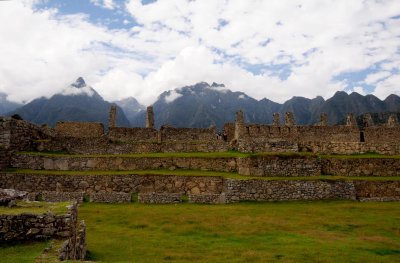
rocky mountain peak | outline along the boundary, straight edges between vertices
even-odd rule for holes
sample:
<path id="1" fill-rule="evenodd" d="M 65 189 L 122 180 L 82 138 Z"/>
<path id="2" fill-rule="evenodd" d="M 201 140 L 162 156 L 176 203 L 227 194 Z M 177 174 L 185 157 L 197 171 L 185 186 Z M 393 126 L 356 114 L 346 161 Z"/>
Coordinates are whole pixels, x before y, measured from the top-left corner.
<path id="1" fill-rule="evenodd" d="M 76 88 L 82 88 L 86 86 L 86 84 L 83 78 L 81 77 L 80 77 L 72 84 L 70 85 Z"/>

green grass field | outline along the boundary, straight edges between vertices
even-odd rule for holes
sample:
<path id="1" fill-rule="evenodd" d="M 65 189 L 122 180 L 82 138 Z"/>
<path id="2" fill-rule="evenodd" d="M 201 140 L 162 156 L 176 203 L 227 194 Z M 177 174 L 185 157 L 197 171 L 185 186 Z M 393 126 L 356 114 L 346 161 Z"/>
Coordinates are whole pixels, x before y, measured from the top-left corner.
<path id="1" fill-rule="evenodd" d="M 273 177 L 275 176 L 268 177 L 239 175 L 239 173 L 196 170 L 179 169 L 173 170 L 158 169 L 150 170 L 81 170 L 77 171 L 47 170 L 19 169 L 15 168 L 10 168 L 3 170 L 3 172 L 21 174 L 28 174 L 51 175 L 57 176 L 58 175 L 67 175 L 72 176 L 83 175 L 97 175 L 101 176 L 124 175 L 147 175 L 170 176 L 214 176 L 234 179 L 243 180 L 255 179 L 258 180 L 354 180 L 377 181 L 400 181 L 400 176 L 382 176 L 378 177 L 370 176 L 333 176 L 329 175 L 313 176 L 299 176 Z"/>
<path id="2" fill-rule="evenodd" d="M 86 221 L 88 229 L 88 247 L 92 260 L 108 262 L 278 262 L 393 262 L 400 261 L 400 203 L 364 203 L 341 201 L 321 201 L 317 202 L 244 203 L 225 205 L 201 205 L 191 204 L 169 205 L 151 205 L 129 204 L 118 205 L 94 204 L 84 204 L 80 209 L 80 217 Z"/>
<path id="3" fill-rule="evenodd" d="M 365 203 L 346 201 L 320 201 L 302 202 L 241 203 L 225 205 L 180 204 L 176 205 L 146 205 L 133 203 L 125 204 L 106 204 L 84 203 L 79 209 L 79 218 L 85 220 L 87 227 L 87 240 L 90 260 L 101 262 L 400 262 L 400 206 L 399 202 L 383 203 L 372 202 Z M 32 244 L 14 247 L 0 247 L 0 255 L 9 255 L 1 258 L 1 262 L 33 262 L 23 260 L 40 254 L 45 245 L 41 242 Z"/>
<path id="4" fill-rule="evenodd" d="M 33 202 L 17 201 L 17 203 L 15 207 L 9 208 L 4 206 L 0 206 L 0 214 L 14 215 L 17 214 L 25 213 L 40 214 L 48 212 L 51 212 L 55 214 L 63 214 L 68 212 L 68 210 L 67 206 L 71 205 L 71 203 L 69 202 L 52 203 L 44 202 L 39 202 L 37 201 Z"/>

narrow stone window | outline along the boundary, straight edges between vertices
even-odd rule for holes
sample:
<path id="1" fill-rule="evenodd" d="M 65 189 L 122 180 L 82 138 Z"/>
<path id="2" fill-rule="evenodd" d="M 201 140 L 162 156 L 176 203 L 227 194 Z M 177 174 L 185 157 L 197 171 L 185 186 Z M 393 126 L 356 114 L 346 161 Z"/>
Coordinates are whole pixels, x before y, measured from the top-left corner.
<path id="1" fill-rule="evenodd" d="M 360 133 L 360 142 L 365 142 L 364 133 L 362 130 Z"/>

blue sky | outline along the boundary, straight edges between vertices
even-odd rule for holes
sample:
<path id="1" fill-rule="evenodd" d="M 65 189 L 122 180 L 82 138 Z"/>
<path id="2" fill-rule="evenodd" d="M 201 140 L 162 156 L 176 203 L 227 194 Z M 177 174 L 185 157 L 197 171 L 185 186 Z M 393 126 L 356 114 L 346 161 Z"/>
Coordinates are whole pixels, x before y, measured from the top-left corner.
<path id="1" fill-rule="evenodd" d="M 0 1 L 0 55 L 3 61 L 0 65 L 0 91 L 8 93 L 10 99 L 17 101 L 27 101 L 39 96 L 49 96 L 62 90 L 80 75 L 107 100 L 114 100 L 132 96 L 145 104 L 151 104 L 161 92 L 202 81 L 224 83 L 229 89 L 243 91 L 257 99 L 266 98 L 280 102 L 295 96 L 313 97 L 318 96 L 329 97 L 339 90 L 375 95 L 382 99 L 393 93 L 400 95 L 400 6 L 397 0 L 336 0 L 245 1 L 239 0 L 153 0 L 149 1 L 131 0 L 17 0 L 13 1 Z"/>

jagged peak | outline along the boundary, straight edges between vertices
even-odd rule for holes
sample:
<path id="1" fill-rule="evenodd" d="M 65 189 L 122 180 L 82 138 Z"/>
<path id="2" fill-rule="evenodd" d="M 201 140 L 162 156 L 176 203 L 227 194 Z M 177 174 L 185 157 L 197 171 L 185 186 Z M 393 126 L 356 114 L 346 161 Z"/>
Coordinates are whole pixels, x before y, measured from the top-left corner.
<path id="1" fill-rule="evenodd" d="M 219 84 L 215 82 L 213 82 L 211 86 L 212 87 L 225 87 L 225 85 L 223 84 Z"/>
<path id="2" fill-rule="evenodd" d="M 70 85 L 76 88 L 82 88 L 86 86 L 86 84 L 83 78 L 82 77 L 78 77 L 76 81 Z"/>

